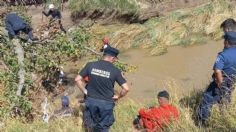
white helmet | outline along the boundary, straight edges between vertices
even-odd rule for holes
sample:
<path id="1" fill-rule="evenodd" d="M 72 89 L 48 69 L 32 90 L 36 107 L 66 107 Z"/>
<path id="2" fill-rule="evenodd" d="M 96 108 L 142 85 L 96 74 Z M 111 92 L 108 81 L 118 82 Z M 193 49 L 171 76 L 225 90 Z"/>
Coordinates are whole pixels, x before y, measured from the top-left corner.
<path id="1" fill-rule="evenodd" d="M 54 4 L 50 4 L 49 7 L 49 9 L 54 9 L 55 8 Z"/>

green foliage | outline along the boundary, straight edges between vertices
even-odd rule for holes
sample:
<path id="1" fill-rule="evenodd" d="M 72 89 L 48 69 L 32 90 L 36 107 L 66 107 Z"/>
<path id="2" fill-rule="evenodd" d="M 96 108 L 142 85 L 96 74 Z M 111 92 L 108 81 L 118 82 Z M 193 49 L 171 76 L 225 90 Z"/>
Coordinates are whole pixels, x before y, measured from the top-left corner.
<path id="1" fill-rule="evenodd" d="M 5 108 L 1 109 L 0 110 L 0 116 L 3 117 L 9 114 L 6 113 L 10 112 L 11 107 L 16 106 L 21 108 L 22 109 L 22 113 L 23 115 L 27 113 L 31 110 L 31 104 L 27 98 L 16 96 L 17 84 L 18 80 L 18 76 L 17 74 L 19 70 L 19 66 L 16 58 L 13 51 L 11 51 L 12 46 L 10 43 L 6 43 L 5 45 L 0 45 L 0 48 L 3 49 L 8 49 L 5 47 L 11 47 L 10 49 L 3 51 L 4 52 L 0 57 L 5 63 L 8 66 L 9 70 L 10 71 L 1 72 L 0 77 L 0 82 L 4 84 L 5 88 L 4 92 L 0 94 L 4 97 L 6 102 L 8 102 L 7 106 Z M 32 83 L 30 81 L 26 81 L 24 87 L 26 90 L 30 87 Z M 27 96 L 27 92 L 26 91 L 23 95 L 23 96 Z M 26 80 L 29 80 L 29 76 L 28 79 Z"/>
<path id="2" fill-rule="evenodd" d="M 137 68 L 138 67 L 134 66 L 124 63 L 125 62 L 116 61 L 114 65 L 119 69 L 124 72 L 134 72 Z"/>
<path id="3" fill-rule="evenodd" d="M 88 34 L 83 30 L 79 29 L 72 32 L 73 33 L 68 33 L 68 36 L 64 35 L 57 35 L 53 40 L 48 43 L 41 45 L 37 44 L 33 46 L 31 45 L 25 45 L 22 41 L 21 45 L 24 45 L 25 57 L 24 64 L 26 72 L 25 78 L 25 84 L 24 84 L 22 96 L 16 96 L 18 78 L 18 74 L 19 68 L 18 61 L 14 52 L 14 47 L 11 41 L 4 39 L 0 44 L 0 60 L 3 60 L 7 67 L 9 68 L 8 71 L 2 71 L 0 74 L 0 83 L 4 85 L 4 89 L 0 97 L 2 97 L 1 101 L 6 102 L 5 107 L 0 109 L 0 117 L 3 117 L 9 114 L 10 110 L 15 106 L 19 107 L 23 116 L 31 112 L 32 108 L 32 102 L 28 99 L 29 95 L 29 91 L 34 89 L 31 75 L 31 71 L 37 74 L 41 74 L 45 76 L 52 71 L 50 71 L 50 67 L 57 67 L 62 64 L 74 57 L 80 57 L 86 53 L 84 48 L 87 44 L 89 34 Z M 67 37 L 70 36 L 71 38 Z"/>
<path id="4" fill-rule="evenodd" d="M 193 15 L 198 15 L 206 13 L 211 13 L 213 11 L 213 7 L 212 4 L 208 4 L 194 9 L 193 8 L 193 13 L 192 11 Z"/>

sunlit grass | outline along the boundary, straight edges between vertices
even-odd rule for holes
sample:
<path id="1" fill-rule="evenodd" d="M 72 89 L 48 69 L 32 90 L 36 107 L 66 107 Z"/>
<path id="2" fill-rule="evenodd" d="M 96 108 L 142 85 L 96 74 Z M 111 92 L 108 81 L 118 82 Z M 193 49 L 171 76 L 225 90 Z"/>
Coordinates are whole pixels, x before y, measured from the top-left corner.
<path id="1" fill-rule="evenodd" d="M 196 125 L 194 120 L 196 116 L 196 110 L 201 99 L 203 90 L 196 90 L 192 92 L 188 93 L 182 94 L 183 92 L 179 86 L 173 81 L 166 81 L 166 85 L 169 92 L 171 96 L 171 103 L 179 109 L 180 113 L 180 117 L 178 121 L 171 124 L 163 129 L 168 132 L 191 131 L 195 132 L 214 131 L 235 131 L 236 119 L 235 108 L 236 110 L 236 97 L 234 94 L 232 104 L 227 108 L 225 108 L 223 114 L 219 109 L 218 105 L 214 105 L 211 116 L 209 120 L 209 127 L 203 128 Z M 70 132 L 74 132 L 83 131 L 82 122 L 82 117 L 80 113 L 80 116 L 63 119 L 58 119 L 50 120 L 48 124 L 43 122 L 39 117 L 32 123 L 24 123 L 24 121 L 15 119 L 10 119 L 10 118 L 3 120 L 1 124 L 4 123 L 4 125 L 0 127 L 1 131 L 14 132 L 36 132 L 40 131 L 41 132 L 47 131 Z M 111 132 L 131 132 L 134 130 L 132 126 L 132 122 L 141 107 L 147 107 L 151 106 L 156 105 L 157 100 L 155 99 L 148 104 L 142 104 L 132 100 L 125 98 L 117 102 L 115 109 L 114 109 L 116 121 L 111 128 Z"/>

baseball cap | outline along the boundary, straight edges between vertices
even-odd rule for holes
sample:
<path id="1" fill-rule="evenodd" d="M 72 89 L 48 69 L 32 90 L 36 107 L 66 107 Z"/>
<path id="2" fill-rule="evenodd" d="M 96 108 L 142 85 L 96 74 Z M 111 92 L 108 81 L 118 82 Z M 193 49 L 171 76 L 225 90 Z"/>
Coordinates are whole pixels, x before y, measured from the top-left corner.
<path id="1" fill-rule="evenodd" d="M 51 9 L 55 8 L 54 4 L 50 4 L 49 7 L 49 9 Z"/>
<path id="2" fill-rule="evenodd" d="M 119 53 L 119 50 L 115 48 L 108 46 L 108 47 L 104 49 L 104 51 L 103 55 L 109 55 L 115 57 L 117 57 Z"/>
<path id="3" fill-rule="evenodd" d="M 225 40 L 231 41 L 235 42 L 236 40 L 236 32 L 226 32 L 223 37 L 224 37 Z"/>
<path id="4" fill-rule="evenodd" d="M 165 90 L 161 91 L 160 91 L 157 96 L 158 97 L 164 97 L 168 99 L 169 99 L 169 93 Z"/>
<path id="5" fill-rule="evenodd" d="M 62 96 L 61 99 L 62 106 L 67 107 L 69 107 L 69 98 L 66 96 Z"/>

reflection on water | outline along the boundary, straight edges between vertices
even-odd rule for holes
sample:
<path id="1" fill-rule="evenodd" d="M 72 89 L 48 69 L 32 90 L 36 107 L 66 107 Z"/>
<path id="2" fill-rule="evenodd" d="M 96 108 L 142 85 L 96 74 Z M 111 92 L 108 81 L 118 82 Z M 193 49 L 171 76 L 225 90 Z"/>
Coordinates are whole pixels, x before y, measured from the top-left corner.
<path id="1" fill-rule="evenodd" d="M 164 89 L 168 88 L 170 81 L 178 86 L 177 93 L 186 93 L 194 89 L 201 89 L 206 87 L 209 82 L 211 78 L 212 71 L 212 67 L 216 57 L 217 53 L 221 51 L 223 47 L 223 41 L 218 42 L 210 42 L 207 44 L 202 45 L 198 45 L 186 48 L 182 47 L 172 47 L 168 49 L 168 53 L 164 55 L 160 56 L 150 56 L 147 50 L 139 49 L 135 49 L 129 50 L 125 52 L 120 55 L 120 59 L 130 64 L 137 65 L 138 69 L 136 72 L 127 74 L 127 78 L 131 85 L 131 90 L 129 94 L 130 97 L 136 99 L 150 99 L 155 97 L 158 90 Z"/>

